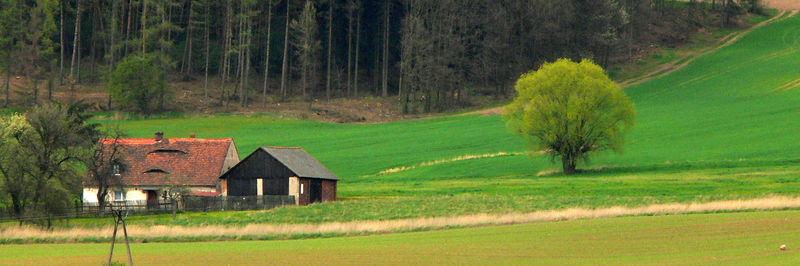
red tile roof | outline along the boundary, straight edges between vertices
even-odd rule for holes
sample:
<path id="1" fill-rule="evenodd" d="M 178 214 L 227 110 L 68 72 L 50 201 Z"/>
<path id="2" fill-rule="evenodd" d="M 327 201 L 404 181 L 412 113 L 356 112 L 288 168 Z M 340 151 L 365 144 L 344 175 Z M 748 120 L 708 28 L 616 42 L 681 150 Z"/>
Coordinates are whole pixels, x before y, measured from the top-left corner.
<path id="1" fill-rule="evenodd" d="M 191 193 L 192 195 L 208 197 L 212 197 L 217 196 L 223 194 L 220 192 L 216 192 L 198 191 L 192 191 Z"/>
<path id="2" fill-rule="evenodd" d="M 165 138 L 159 142 L 152 138 L 117 139 L 120 146 L 121 158 L 125 166 L 121 174 L 123 183 L 128 186 L 161 186 L 172 185 L 195 186 L 216 186 L 219 177 L 222 173 L 225 160 L 229 149 L 233 143 L 233 138 L 215 139 L 177 138 Z M 102 144 L 109 145 L 113 143 L 114 139 L 102 139 Z"/>

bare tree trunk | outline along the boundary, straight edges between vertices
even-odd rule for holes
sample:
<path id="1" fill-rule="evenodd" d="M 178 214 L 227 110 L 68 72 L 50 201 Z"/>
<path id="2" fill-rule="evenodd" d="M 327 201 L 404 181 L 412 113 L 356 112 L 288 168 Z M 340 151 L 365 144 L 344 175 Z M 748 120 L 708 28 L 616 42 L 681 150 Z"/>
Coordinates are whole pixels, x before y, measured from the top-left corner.
<path id="1" fill-rule="evenodd" d="M 404 56 L 401 50 L 400 59 L 398 81 L 398 95 L 402 97 L 403 95 L 403 74 L 404 69 L 403 62 Z M 404 108 L 405 110 L 405 105 Z"/>
<path id="2" fill-rule="evenodd" d="M 209 73 L 210 39 L 210 4 L 207 0 L 206 5 L 206 10 L 205 25 L 206 29 L 205 48 L 205 67 L 204 88 L 204 99 L 207 100 L 208 98 L 208 83 Z"/>
<path id="3" fill-rule="evenodd" d="M 353 91 L 353 96 L 358 97 L 359 70 L 359 59 L 360 37 L 361 33 L 360 30 L 361 26 L 360 1 L 356 3 L 360 6 L 356 6 L 356 34 L 355 57 L 355 66 L 354 70 Z"/>
<path id="4" fill-rule="evenodd" d="M 264 75 L 262 89 L 262 104 L 266 107 L 267 99 L 267 93 L 269 89 L 269 66 L 271 47 L 271 32 L 272 10 L 273 5 L 272 0 L 268 0 L 267 32 L 266 41 L 265 57 L 264 66 Z"/>
<path id="5" fill-rule="evenodd" d="M 232 31 L 231 27 L 232 19 L 231 13 L 233 12 L 231 6 L 231 0 L 226 1 L 226 10 L 224 31 L 223 54 L 223 60 L 221 70 L 221 82 L 222 96 L 220 99 L 221 103 L 225 104 L 226 91 L 225 84 L 227 80 L 230 67 L 229 58 L 229 53 L 230 47 L 232 43 Z"/>
<path id="6" fill-rule="evenodd" d="M 187 46 L 186 50 L 184 63 L 183 68 L 184 73 L 188 74 L 191 73 L 191 62 L 193 53 L 192 44 L 193 39 L 192 38 L 192 30 L 193 8 L 192 1 L 190 0 L 189 3 L 189 11 L 187 27 L 186 31 L 187 39 Z"/>
<path id="7" fill-rule="evenodd" d="M 389 53 L 388 51 L 389 47 L 390 11 L 389 0 L 386 0 L 385 7 L 385 13 L 384 15 L 385 19 L 384 42 L 383 49 L 382 84 L 382 88 L 381 97 L 388 97 L 388 59 Z"/>
<path id="8" fill-rule="evenodd" d="M 60 29 L 59 42 L 60 49 L 59 76 L 59 84 L 63 85 L 64 70 L 65 52 L 65 33 L 64 29 L 65 23 L 65 15 L 64 10 L 65 10 L 64 6 L 65 4 L 64 0 L 60 0 L 60 24 L 59 31 Z"/>
<path id="9" fill-rule="evenodd" d="M 239 7 L 239 25 L 238 40 L 237 67 L 237 71 L 236 75 L 238 80 L 238 87 L 239 101 L 241 106 L 244 106 L 244 84 L 245 52 L 246 39 L 245 32 L 245 18 L 244 14 L 245 10 L 243 1 Z"/>
<path id="10" fill-rule="evenodd" d="M 347 40 L 348 44 L 347 57 L 347 96 L 350 97 L 352 93 L 352 46 L 353 39 L 352 41 L 353 21 L 353 10 L 354 6 L 348 6 L 348 29 Z M 353 5 L 353 3 L 348 3 L 348 5 Z"/>
<path id="11" fill-rule="evenodd" d="M 47 97 L 48 101 L 52 101 L 52 97 L 55 85 L 53 80 L 52 77 L 49 77 L 48 80 L 48 93 Z"/>
<path id="12" fill-rule="evenodd" d="M 5 88 L 5 96 L 4 107 L 8 107 L 10 103 L 10 88 L 11 72 L 11 68 L 6 66 L 5 71 L 6 69 Z M 7 53 L 6 57 L 7 57 L 6 61 L 9 66 L 11 62 L 11 57 L 10 53 Z"/>
<path id="13" fill-rule="evenodd" d="M 247 108 L 248 104 L 248 83 L 249 73 L 251 61 L 250 62 L 251 57 L 250 50 L 251 52 L 252 34 L 252 18 L 248 15 L 246 18 L 246 32 L 245 39 L 246 39 L 244 52 L 245 62 L 243 75 L 242 88 L 242 106 Z M 243 10 L 247 12 L 249 8 Z"/>
<path id="14" fill-rule="evenodd" d="M 329 0 L 329 5 L 328 28 L 328 40 L 327 63 L 327 70 L 326 93 L 326 100 L 331 100 L 331 83 L 332 61 L 332 48 L 333 43 L 332 39 L 333 35 L 332 33 L 333 27 L 332 28 L 333 22 L 334 0 Z"/>
<path id="15" fill-rule="evenodd" d="M 74 31 L 73 49 L 72 54 L 69 78 L 73 79 L 78 52 L 80 43 L 79 44 L 80 36 L 80 30 L 81 12 L 80 5 L 82 0 L 76 0 L 77 4 L 76 9 L 76 19 Z"/>
<path id="16" fill-rule="evenodd" d="M 147 1 L 149 0 L 142 0 L 142 14 L 141 23 L 142 41 L 141 39 L 142 44 L 141 48 L 142 48 L 141 52 L 143 56 L 146 52 L 146 40 L 147 20 Z"/>
<path id="17" fill-rule="evenodd" d="M 161 18 L 161 25 L 166 25 L 169 20 L 170 15 L 169 10 L 169 1 L 164 1 L 161 12 L 158 12 L 158 7 L 156 7 L 156 20 L 159 15 Z M 158 48 L 161 54 L 166 54 L 165 45 L 163 44 L 171 39 L 171 30 L 167 29 L 166 32 L 166 37 L 163 30 L 158 30 L 159 36 Z M 161 93 L 161 98 L 163 98 L 163 93 Z"/>
<path id="18" fill-rule="evenodd" d="M 290 0 L 287 0 L 286 5 L 286 20 L 284 42 L 284 47 L 282 68 L 281 79 L 281 95 L 282 99 L 286 99 L 287 89 L 288 68 L 289 36 L 290 12 L 289 14 L 290 6 Z"/>
<path id="19" fill-rule="evenodd" d="M 117 1 L 111 1 L 111 7 L 112 17 L 110 23 L 109 51 L 110 54 L 109 59 L 109 66 L 112 71 L 115 63 L 116 48 L 114 44 L 116 35 L 117 23 Z M 110 110 L 112 106 L 112 98 L 110 92 L 107 97 L 107 108 Z"/>
<path id="20" fill-rule="evenodd" d="M 35 78 L 33 80 L 33 88 L 32 103 L 33 105 L 37 105 L 38 103 L 38 98 L 39 90 L 38 86 L 39 80 Z"/>
<path id="21" fill-rule="evenodd" d="M 128 42 L 130 41 L 131 30 L 132 24 L 133 10 L 132 1 L 134 0 L 128 0 L 128 10 L 126 32 L 125 41 L 124 55 L 126 55 L 130 52 L 129 50 L 129 46 Z"/>

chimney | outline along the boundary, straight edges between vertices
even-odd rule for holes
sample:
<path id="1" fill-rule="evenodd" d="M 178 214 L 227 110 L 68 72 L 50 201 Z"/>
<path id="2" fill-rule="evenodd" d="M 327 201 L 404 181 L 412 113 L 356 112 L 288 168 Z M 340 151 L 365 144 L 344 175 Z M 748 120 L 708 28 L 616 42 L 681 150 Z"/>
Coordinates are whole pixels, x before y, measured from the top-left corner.
<path id="1" fill-rule="evenodd" d="M 163 139 L 164 133 L 162 132 L 157 132 L 154 134 L 154 138 L 156 142 L 161 142 Z"/>

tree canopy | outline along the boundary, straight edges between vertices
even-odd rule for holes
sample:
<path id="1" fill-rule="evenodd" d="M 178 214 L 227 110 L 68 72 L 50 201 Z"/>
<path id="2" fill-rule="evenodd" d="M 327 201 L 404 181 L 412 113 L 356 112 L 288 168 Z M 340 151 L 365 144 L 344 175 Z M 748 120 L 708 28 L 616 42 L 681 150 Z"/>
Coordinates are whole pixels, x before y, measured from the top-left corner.
<path id="1" fill-rule="evenodd" d="M 523 75 L 517 82 L 515 88 L 518 95 L 512 103 L 507 106 L 504 118 L 511 130 L 524 136 L 535 149 L 549 153 L 553 159 L 561 158 L 564 174 L 575 174 L 578 161 L 588 159 L 592 152 L 606 150 L 622 152 L 625 132 L 633 127 L 636 114 L 633 104 L 618 85 L 610 79 L 603 69 L 590 60 L 583 60 L 579 63 L 566 59 L 560 59 L 552 63 L 546 63 L 538 70 Z"/>

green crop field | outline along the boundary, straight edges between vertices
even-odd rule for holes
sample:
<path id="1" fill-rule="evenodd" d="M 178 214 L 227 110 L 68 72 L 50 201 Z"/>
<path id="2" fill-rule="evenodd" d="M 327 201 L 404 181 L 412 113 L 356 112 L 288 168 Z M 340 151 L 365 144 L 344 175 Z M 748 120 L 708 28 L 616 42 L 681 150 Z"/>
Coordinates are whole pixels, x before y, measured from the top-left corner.
<path id="1" fill-rule="evenodd" d="M 796 226 L 800 219 L 800 211 L 766 212 L 632 217 L 473 228 L 371 236 L 297 240 L 176 243 L 133 243 L 134 263 L 141 264 L 185 265 L 212 264 L 243 265 L 287 264 L 303 265 L 323 261 L 328 265 L 351 264 L 415 264 L 419 265 L 442 264 L 475 265 L 498 264 L 661 264 L 800 264 L 800 229 Z M 100 265 L 108 258 L 109 244 L 41 244 L 0 246 L 0 264 L 29 265 Z M 115 250 L 115 261 L 127 261 L 123 244 Z M 782 252 L 777 248 L 785 243 L 789 248 Z"/>
<path id="2" fill-rule="evenodd" d="M 271 115 L 195 117 L 133 120 L 100 120 L 109 124 L 118 124 L 137 137 L 150 137 L 154 131 L 165 131 L 167 136 L 234 137 L 243 156 L 261 145 L 302 146 L 343 178 L 339 186 L 342 201 L 305 207 L 248 212 L 185 214 L 175 221 L 167 216 L 134 217 L 131 223 L 197 225 L 214 223 L 235 224 L 258 222 L 317 222 L 386 219 L 482 213 L 501 213 L 572 207 L 590 207 L 765 197 L 769 195 L 800 195 L 800 105 L 800 89 L 791 86 L 800 76 L 800 15 L 782 19 L 752 32 L 733 44 L 696 60 L 685 68 L 664 77 L 626 88 L 638 110 L 638 125 L 628 136 L 624 154 L 597 154 L 585 168 L 589 171 L 577 176 L 566 177 L 553 171 L 559 169 L 545 156 L 528 156 L 514 153 L 505 156 L 446 162 L 383 175 L 377 173 L 391 168 L 412 166 L 425 162 L 451 159 L 461 156 L 525 151 L 525 142 L 507 131 L 500 116 L 468 115 L 379 124 L 336 124 L 281 119 Z M 89 219 L 74 221 L 72 225 L 99 225 L 107 222 Z"/>

